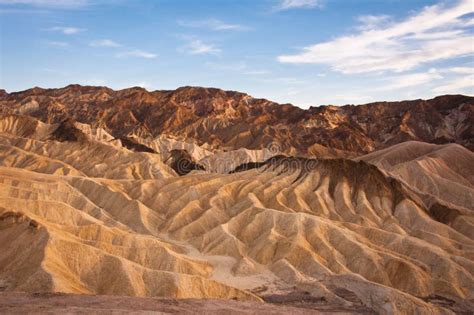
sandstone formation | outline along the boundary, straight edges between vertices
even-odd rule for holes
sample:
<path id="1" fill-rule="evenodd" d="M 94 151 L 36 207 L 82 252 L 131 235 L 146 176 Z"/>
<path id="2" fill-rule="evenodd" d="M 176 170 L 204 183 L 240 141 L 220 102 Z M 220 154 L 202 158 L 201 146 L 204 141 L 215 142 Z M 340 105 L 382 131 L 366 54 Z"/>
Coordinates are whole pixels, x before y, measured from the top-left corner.
<path id="1" fill-rule="evenodd" d="M 318 310 L 330 304 L 340 309 L 387 314 L 450 314 L 474 309 L 474 210 L 473 205 L 474 153 L 458 144 L 439 145 L 416 142 L 406 142 L 351 159 L 334 156 L 329 159 L 284 155 L 285 149 L 272 151 L 268 148 L 244 149 L 232 140 L 225 146 L 216 141 L 206 146 L 200 145 L 198 136 L 181 140 L 163 135 L 157 140 L 134 130 L 132 134 L 120 134 L 100 114 L 111 94 L 136 94 L 138 103 L 151 101 L 157 95 L 140 90 L 112 92 L 106 89 L 86 88 L 89 94 L 83 95 L 83 88 L 68 87 L 76 93 L 62 99 L 62 90 L 47 91 L 35 89 L 22 93 L 36 97 L 42 93 L 53 95 L 34 98 L 41 110 L 29 113 L 47 122 L 22 114 L 3 115 L 0 122 L 0 290 L 12 291 L 118 295 L 146 297 L 232 299 L 259 302 L 291 302 L 307 300 Z M 83 99 L 91 103 L 93 91 L 97 122 L 90 125 L 70 119 Z M 174 162 L 184 159 L 199 166 L 182 175 Z M 212 115 L 198 102 L 188 104 L 195 112 Z M 234 159 L 228 166 L 216 166 L 216 161 Z M 460 105 L 460 112 L 473 105 Z M 159 92 L 175 98 L 174 92 Z M 137 145 L 151 150 L 145 153 Z"/>

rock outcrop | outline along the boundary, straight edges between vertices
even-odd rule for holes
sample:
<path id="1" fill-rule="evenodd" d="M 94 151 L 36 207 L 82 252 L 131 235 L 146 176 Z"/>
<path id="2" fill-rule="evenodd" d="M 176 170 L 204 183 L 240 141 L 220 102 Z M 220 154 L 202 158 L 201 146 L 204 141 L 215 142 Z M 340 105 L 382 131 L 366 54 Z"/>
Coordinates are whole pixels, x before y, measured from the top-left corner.
<path id="1" fill-rule="evenodd" d="M 141 88 L 133 88 L 117 91 L 104 87 L 71 85 L 61 89 L 47 89 L 35 88 L 21 92 L 0 95 L 0 113 L 30 115 L 48 123 L 57 123 L 69 118 L 81 123 L 89 124 L 94 128 L 102 128 L 117 138 L 147 138 L 151 141 L 159 136 L 171 136 L 183 141 L 194 141 L 199 145 L 206 144 L 207 148 L 234 150 L 242 148 L 258 150 L 277 146 L 280 152 L 293 155 L 330 156 L 342 157 L 367 153 L 409 140 L 439 144 L 457 143 L 474 150 L 474 98 L 460 95 L 447 95 L 428 100 L 420 100 L 397 102 L 381 102 L 364 105 L 329 106 L 311 107 L 307 111 L 287 103 L 282 105 L 263 99 L 256 99 L 246 94 L 232 91 L 225 91 L 213 88 L 185 87 L 170 91 L 157 91 L 149 92 Z"/>

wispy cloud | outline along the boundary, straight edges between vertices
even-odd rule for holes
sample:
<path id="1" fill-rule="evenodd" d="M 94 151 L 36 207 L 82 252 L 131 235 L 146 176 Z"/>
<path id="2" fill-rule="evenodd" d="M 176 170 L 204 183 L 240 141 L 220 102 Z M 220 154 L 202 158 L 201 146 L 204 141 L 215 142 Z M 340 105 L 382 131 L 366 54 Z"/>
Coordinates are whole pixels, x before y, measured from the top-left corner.
<path id="1" fill-rule="evenodd" d="M 323 4 L 321 0 L 281 0 L 277 6 L 275 8 L 276 10 L 280 10 L 280 11 L 284 10 L 295 9 L 304 9 L 321 8 Z"/>
<path id="2" fill-rule="evenodd" d="M 198 28 L 209 29 L 215 31 L 240 31 L 249 30 L 250 28 L 244 25 L 227 23 L 217 19 L 207 19 L 205 20 L 196 20 L 192 21 L 178 20 L 178 25 L 183 27 Z"/>
<path id="3" fill-rule="evenodd" d="M 474 92 L 474 75 L 470 75 L 466 76 L 460 77 L 451 82 L 441 85 L 432 90 L 436 93 L 468 93 L 472 95 Z"/>
<path id="4" fill-rule="evenodd" d="M 29 5 L 39 7 L 62 8 L 73 8 L 82 7 L 91 4 L 91 0 L 0 0 L 0 5 Z"/>
<path id="5" fill-rule="evenodd" d="M 243 72 L 244 74 L 249 75 L 264 75 L 269 74 L 269 71 L 265 70 L 247 70 Z"/>
<path id="6" fill-rule="evenodd" d="M 118 58 L 126 58 L 131 57 L 147 59 L 153 59 L 159 56 L 157 54 L 139 49 L 132 49 L 124 50 L 127 49 L 119 43 L 110 39 L 102 39 L 100 40 L 96 40 L 89 43 L 89 46 L 94 47 L 118 48 L 122 47 L 123 51 L 120 52 L 115 55 Z"/>
<path id="7" fill-rule="evenodd" d="M 117 54 L 116 56 L 120 58 L 133 57 L 149 59 L 153 59 L 157 57 L 157 54 L 141 50 L 135 49 L 137 50 L 131 50 L 122 52 Z"/>
<path id="8" fill-rule="evenodd" d="M 474 92 L 474 68 L 470 67 L 452 67 L 439 69 L 432 68 L 427 71 L 407 74 L 390 76 L 386 78 L 382 79 L 382 86 L 370 88 L 374 92 L 389 91 L 395 91 L 402 90 L 415 92 L 421 86 L 426 89 L 432 90 L 433 92 L 438 94 L 461 93 L 470 93 Z"/>
<path id="9" fill-rule="evenodd" d="M 375 29 L 381 27 L 385 24 L 389 22 L 391 20 L 390 16 L 386 15 L 363 15 L 365 16 L 361 16 L 357 17 L 357 21 L 359 22 L 357 29 L 364 31 Z"/>
<path id="10" fill-rule="evenodd" d="M 44 72 L 46 72 L 52 74 L 59 75 L 63 76 L 66 75 L 66 72 L 60 70 L 49 68 L 42 68 L 44 69 L 40 69 Z"/>
<path id="11" fill-rule="evenodd" d="M 326 64 L 331 66 L 333 70 L 345 73 L 362 73 L 388 71 L 400 72 L 410 70 L 422 64 L 474 54 L 472 35 L 467 28 L 470 20 L 462 16 L 473 12 L 472 0 L 460 0 L 454 6 L 448 7 L 440 4 L 426 7 L 420 12 L 398 23 L 391 23 L 385 26 L 380 27 L 380 20 L 374 19 L 372 27 L 365 20 L 364 29 L 358 33 L 341 37 L 304 48 L 302 52 L 292 55 L 282 55 L 277 58 L 281 63 L 311 64 Z"/>
<path id="12" fill-rule="evenodd" d="M 48 29 L 48 30 L 62 33 L 66 35 L 72 35 L 77 34 L 81 32 L 84 32 L 86 29 L 74 27 L 68 27 L 56 26 L 58 27 L 53 27 Z"/>
<path id="13" fill-rule="evenodd" d="M 40 70 L 44 72 L 51 74 L 49 75 L 64 76 L 68 74 L 64 71 L 59 70 L 50 68 L 44 68 Z"/>
<path id="14" fill-rule="evenodd" d="M 465 74 L 469 74 L 474 75 L 474 67 L 450 67 L 452 68 L 441 69 L 440 72 L 448 73 Z"/>
<path id="15" fill-rule="evenodd" d="M 44 9 L 39 9 L 35 8 L 29 9 L 21 8 L 5 7 L 0 5 L 0 14 L 17 14 L 21 15 L 22 14 L 34 15 L 39 14 L 48 14 L 49 12 L 48 10 Z"/>
<path id="16" fill-rule="evenodd" d="M 113 48 L 122 47 L 122 45 L 112 40 L 108 39 L 102 39 L 100 40 L 96 40 L 89 43 L 89 46 L 96 47 L 108 47 Z"/>
<path id="17" fill-rule="evenodd" d="M 386 79 L 388 83 L 379 88 L 375 88 L 372 90 L 379 91 L 390 91 L 408 88 L 411 88 L 430 83 L 444 78 L 438 70 L 434 69 L 430 69 L 428 72 L 413 73 L 402 75 L 393 76 Z"/>
<path id="18" fill-rule="evenodd" d="M 54 46 L 61 47 L 68 47 L 71 45 L 67 42 L 59 41 L 47 41 L 47 44 Z"/>
<path id="19" fill-rule="evenodd" d="M 474 67 L 453 67 L 441 70 L 439 71 L 448 74 L 454 74 L 455 78 L 452 78 L 447 82 L 434 88 L 433 91 L 436 93 L 465 93 L 474 94 Z"/>
<path id="20" fill-rule="evenodd" d="M 185 48 L 184 51 L 192 55 L 208 54 L 217 55 L 221 53 L 222 51 L 221 49 L 212 44 L 205 43 L 202 41 L 198 39 L 192 39 L 189 43 Z"/>
<path id="21" fill-rule="evenodd" d="M 256 69 L 249 66 L 244 62 L 234 63 L 218 64 L 220 63 L 207 62 L 206 65 L 209 68 L 213 70 L 225 72 L 233 72 L 242 74 L 246 75 L 257 76 L 268 74 L 269 74 L 269 71 L 261 69 Z"/>

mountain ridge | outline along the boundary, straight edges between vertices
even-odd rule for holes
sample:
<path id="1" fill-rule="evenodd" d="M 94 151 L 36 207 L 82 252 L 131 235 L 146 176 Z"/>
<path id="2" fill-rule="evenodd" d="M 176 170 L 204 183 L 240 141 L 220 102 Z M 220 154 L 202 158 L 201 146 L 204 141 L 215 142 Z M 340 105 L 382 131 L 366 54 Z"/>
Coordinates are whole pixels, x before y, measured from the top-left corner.
<path id="1" fill-rule="evenodd" d="M 167 135 L 185 139 L 192 139 L 201 145 L 207 143 L 210 147 L 226 149 L 261 149 L 276 144 L 283 153 L 311 156 L 318 155 L 320 146 L 345 152 L 347 156 L 367 153 L 409 140 L 440 144 L 453 142 L 461 144 L 472 151 L 474 147 L 474 97 L 461 95 L 446 95 L 427 100 L 418 100 L 394 102 L 375 102 L 363 105 L 347 105 L 341 106 L 325 105 L 303 109 L 291 104 L 280 104 L 264 99 L 258 99 L 244 93 L 211 88 L 185 86 L 174 90 L 159 90 L 150 92 L 140 87 L 129 88 L 116 91 L 106 87 L 71 85 L 58 89 L 47 89 L 37 88 L 0 95 L 0 114 L 26 114 L 40 119 L 44 122 L 55 123 L 68 118 L 96 127 L 100 127 L 118 138 L 138 136 L 152 139 L 160 135 Z"/>

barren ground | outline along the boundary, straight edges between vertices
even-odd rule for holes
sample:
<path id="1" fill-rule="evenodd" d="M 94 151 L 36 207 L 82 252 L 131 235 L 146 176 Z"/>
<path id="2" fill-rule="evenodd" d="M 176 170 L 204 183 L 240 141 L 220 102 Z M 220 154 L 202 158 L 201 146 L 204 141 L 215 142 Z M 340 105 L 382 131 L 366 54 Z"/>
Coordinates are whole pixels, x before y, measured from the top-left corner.
<path id="1" fill-rule="evenodd" d="M 0 313 L 5 314 L 51 313 L 70 314 L 100 314 L 104 313 L 123 314 L 157 314 L 180 313 L 219 314 L 356 314 L 372 314 L 368 309 L 342 309 L 337 306 L 332 306 L 324 302 L 300 300 L 296 301 L 287 299 L 284 303 L 266 303 L 235 301 L 231 300 L 189 299 L 149 298 L 114 296 L 80 295 L 53 293 L 0 293 Z"/>

